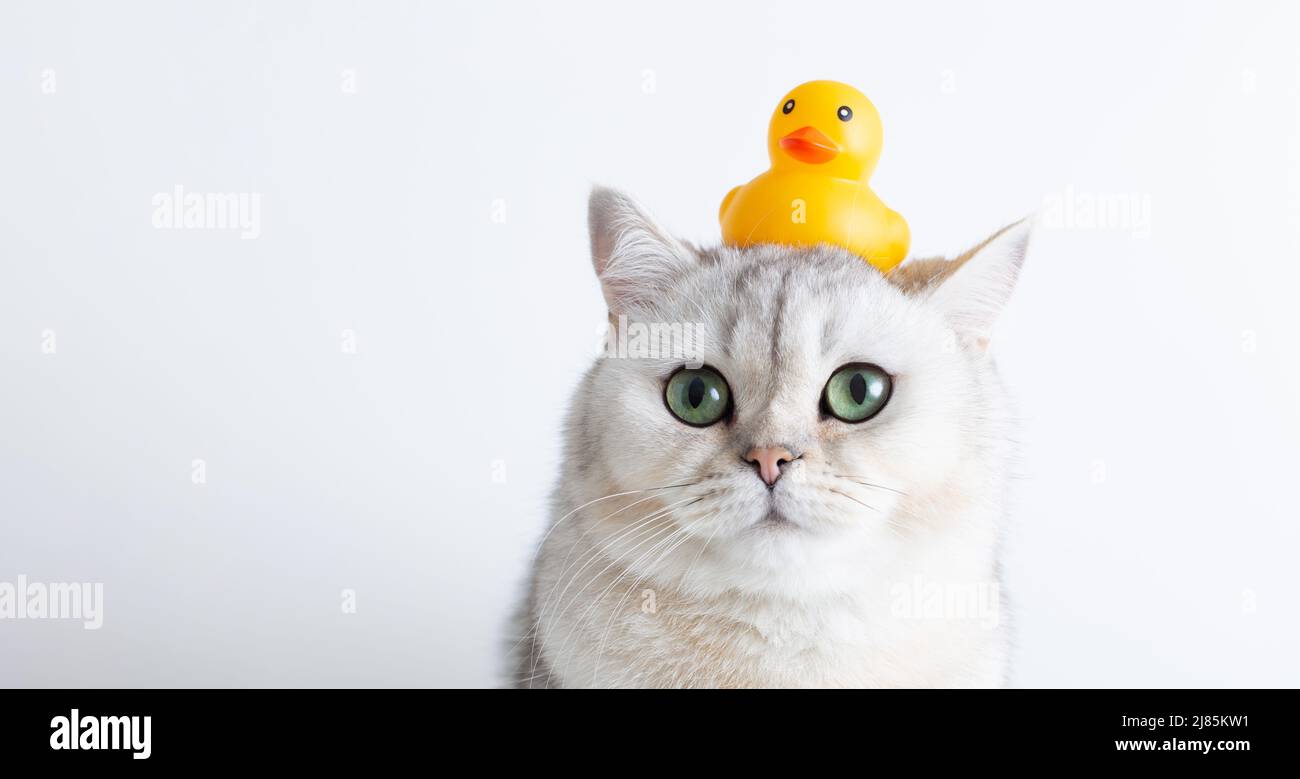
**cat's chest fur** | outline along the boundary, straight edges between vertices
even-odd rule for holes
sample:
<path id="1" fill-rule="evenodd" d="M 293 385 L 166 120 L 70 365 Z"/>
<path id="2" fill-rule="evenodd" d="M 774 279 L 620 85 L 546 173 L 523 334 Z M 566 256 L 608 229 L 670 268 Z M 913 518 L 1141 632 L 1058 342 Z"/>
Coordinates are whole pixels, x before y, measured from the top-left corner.
<path id="1" fill-rule="evenodd" d="M 951 656 L 953 644 L 966 644 L 972 654 L 988 650 L 971 644 L 968 637 L 921 629 L 897 630 L 884 616 L 861 604 L 835 603 L 816 610 L 779 605 L 732 602 L 692 614 L 664 616 L 653 625 L 644 625 L 635 642 L 641 651 L 622 654 L 624 673 L 641 685 L 660 686 L 755 687 L 887 687 L 999 685 L 996 672 L 984 678 L 969 672 L 963 660 Z"/>
<path id="2" fill-rule="evenodd" d="M 863 569 L 860 588 L 835 594 L 782 598 L 746 593 L 691 595 L 643 581 L 630 586 L 619 570 L 596 576 L 575 596 L 584 608 L 544 614 L 537 635 L 549 659 L 540 684 L 553 687 L 987 687 L 1005 684 L 1006 636 L 1004 628 L 962 615 L 926 614 L 907 598 L 909 586 L 897 584 L 932 564 L 944 571 L 976 570 L 986 563 L 972 558 L 922 561 L 905 556 L 878 570 Z"/>
<path id="3" fill-rule="evenodd" d="M 712 609 L 687 615 L 628 615 L 614 635 L 602 637 L 604 648 L 600 653 L 571 656 L 565 669 L 556 669 L 550 686 L 669 687 L 995 687 L 1004 683 L 1005 640 L 1001 631 L 983 632 L 973 627 L 937 630 L 932 626 L 915 626 L 902 630 L 868 613 L 848 607 L 832 608 L 820 613 L 787 612 L 779 616 L 758 613 L 753 607 L 738 609 Z"/>

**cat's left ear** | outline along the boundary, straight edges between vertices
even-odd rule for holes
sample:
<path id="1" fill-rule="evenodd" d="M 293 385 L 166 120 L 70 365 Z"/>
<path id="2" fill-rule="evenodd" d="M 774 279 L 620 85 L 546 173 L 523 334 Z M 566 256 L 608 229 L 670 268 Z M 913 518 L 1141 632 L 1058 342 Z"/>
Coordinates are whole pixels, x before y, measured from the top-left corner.
<path id="1" fill-rule="evenodd" d="M 589 221 L 592 261 L 611 315 L 651 311 L 662 294 L 670 288 L 673 279 L 697 262 L 695 251 L 658 226 L 629 196 L 611 188 L 595 187 L 591 194 L 589 204 Z"/>
<path id="2" fill-rule="evenodd" d="M 930 300 L 941 309 L 958 334 L 980 348 L 986 348 L 997 318 L 1012 294 L 1026 255 L 1032 230 L 1032 218 L 1025 218 L 1002 229 L 977 246 L 951 261 L 939 284 L 930 295 Z"/>

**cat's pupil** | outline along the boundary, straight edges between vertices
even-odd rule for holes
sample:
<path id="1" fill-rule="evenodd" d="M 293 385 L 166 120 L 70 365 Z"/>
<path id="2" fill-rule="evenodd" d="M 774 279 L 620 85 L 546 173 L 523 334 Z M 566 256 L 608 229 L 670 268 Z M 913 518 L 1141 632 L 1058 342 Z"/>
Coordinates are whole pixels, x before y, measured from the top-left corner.
<path id="1" fill-rule="evenodd" d="M 687 398 L 689 405 L 693 408 L 698 408 L 703 401 L 706 391 L 706 387 L 705 382 L 698 376 L 692 379 L 687 389 Z"/>
<path id="2" fill-rule="evenodd" d="M 849 387 L 850 393 L 855 403 L 860 405 L 865 402 L 867 394 L 867 382 L 861 373 L 856 373 L 850 381 Z"/>

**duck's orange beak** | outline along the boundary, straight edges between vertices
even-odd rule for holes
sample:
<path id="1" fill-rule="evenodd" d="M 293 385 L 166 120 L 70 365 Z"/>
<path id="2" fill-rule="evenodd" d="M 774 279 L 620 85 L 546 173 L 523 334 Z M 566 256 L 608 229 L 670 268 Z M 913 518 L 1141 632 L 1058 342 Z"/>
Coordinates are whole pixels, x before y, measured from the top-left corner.
<path id="1" fill-rule="evenodd" d="M 840 150 L 832 140 L 812 126 L 805 126 L 790 133 L 779 140 L 780 147 L 788 154 L 795 159 L 810 164 L 818 164 L 828 162 L 837 156 Z"/>

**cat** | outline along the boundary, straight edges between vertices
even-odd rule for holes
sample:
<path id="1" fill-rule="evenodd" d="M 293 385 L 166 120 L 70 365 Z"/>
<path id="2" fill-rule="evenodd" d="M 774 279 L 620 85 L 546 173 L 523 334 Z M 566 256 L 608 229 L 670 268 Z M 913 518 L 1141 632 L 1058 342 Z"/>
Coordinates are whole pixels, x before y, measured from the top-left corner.
<path id="1" fill-rule="evenodd" d="M 592 257 L 614 329 L 657 324 L 695 326 L 698 338 L 690 354 L 611 354 L 597 359 L 575 391 L 565 425 L 564 457 L 550 524 L 534 558 L 526 596 L 515 618 L 510 681 L 516 687 L 1002 687 L 1008 680 L 1008 634 L 998 582 L 998 549 L 1013 451 L 1009 403 L 989 352 L 989 334 L 1017 279 L 1032 231 L 1026 220 L 1006 227 L 955 259 L 912 260 L 885 276 L 845 250 L 827 246 L 798 249 L 772 245 L 699 249 L 669 235 L 627 195 L 596 187 L 588 204 Z"/>

